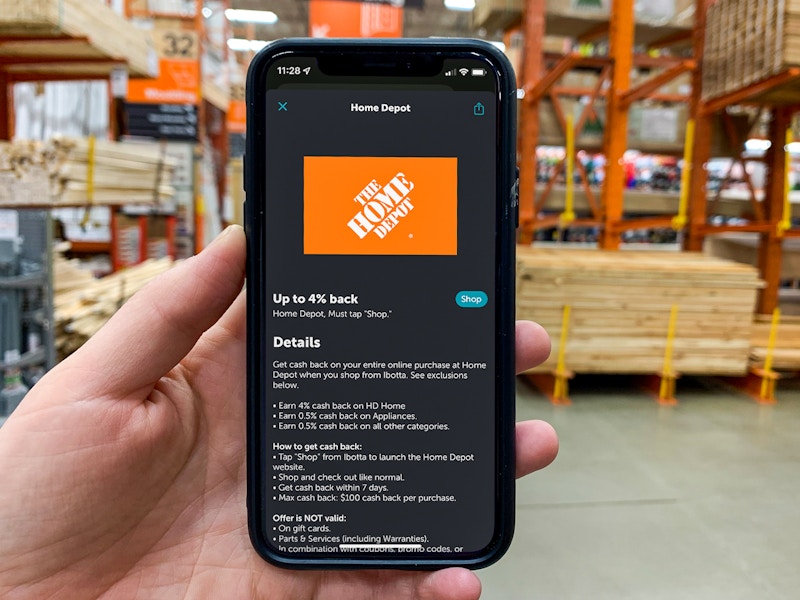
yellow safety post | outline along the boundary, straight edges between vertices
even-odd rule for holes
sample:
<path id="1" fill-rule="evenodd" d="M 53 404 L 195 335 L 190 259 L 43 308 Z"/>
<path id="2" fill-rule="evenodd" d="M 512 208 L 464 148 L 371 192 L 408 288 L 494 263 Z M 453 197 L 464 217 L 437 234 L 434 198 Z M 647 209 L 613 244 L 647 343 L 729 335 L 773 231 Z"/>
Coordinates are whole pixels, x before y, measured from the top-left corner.
<path id="1" fill-rule="evenodd" d="M 559 346 L 556 369 L 553 373 L 554 381 L 553 393 L 551 401 L 555 404 L 570 404 L 568 385 L 568 380 L 574 375 L 566 369 L 566 348 L 571 310 L 571 305 L 564 305 L 562 313 L 562 324 L 559 341 Z"/>
<path id="2" fill-rule="evenodd" d="M 791 128 L 787 128 L 786 132 L 784 149 L 785 153 L 785 169 L 784 196 L 783 213 L 782 218 L 777 225 L 777 236 L 782 237 L 785 231 L 791 229 L 791 211 L 790 194 L 791 188 L 790 181 L 791 163 L 792 161 L 789 146 L 793 142 L 793 137 Z"/>
<path id="3" fill-rule="evenodd" d="M 770 404 L 775 403 L 775 385 L 778 378 L 778 374 L 772 370 L 773 360 L 778 328 L 780 321 L 780 308 L 775 308 L 773 312 L 764 366 L 762 370 L 756 371 L 761 377 L 761 384 L 760 389 L 759 402 Z"/>
<path id="4" fill-rule="evenodd" d="M 80 223 L 81 230 L 86 230 L 90 221 L 90 214 L 91 208 L 94 202 L 95 174 L 96 148 L 96 137 L 93 135 L 88 136 L 87 163 L 87 171 L 86 175 L 87 179 L 87 203 L 85 208 L 83 217 Z"/>
<path id="5" fill-rule="evenodd" d="M 566 184 L 565 209 L 559 217 L 559 222 L 562 227 L 571 224 L 575 219 L 574 204 L 575 139 L 574 115 L 570 114 L 566 118 Z"/>
<path id="6" fill-rule="evenodd" d="M 675 383 L 678 376 L 673 369 L 672 364 L 672 359 L 679 306 L 675 303 L 671 308 L 671 310 L 668 327 L 663 367 L 659 389 L 658 401 L 660 404 L 673 405 L 677 403 L 675 397 Z"/>
<path id="7" fill-rule="evenodd" d="M 672 226 L 676 231 L 684 228 L 687 221 L 687 217 L 689 193 L 695 133 L 695 123 L 692 118 L 687 122 L 683 160 L 683 166 L 681 176 L 679 203 L 678 214 L 672 220 Z"/>

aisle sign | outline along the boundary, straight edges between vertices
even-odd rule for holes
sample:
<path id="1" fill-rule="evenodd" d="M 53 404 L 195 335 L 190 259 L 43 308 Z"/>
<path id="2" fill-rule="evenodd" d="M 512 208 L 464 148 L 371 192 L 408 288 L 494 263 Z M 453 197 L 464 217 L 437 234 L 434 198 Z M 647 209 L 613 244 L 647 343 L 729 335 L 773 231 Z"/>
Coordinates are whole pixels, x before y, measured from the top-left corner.
<path id="1" fill-rule="evenodd" d="M 194 141 L 198 140 L 198 107 L 193 104 L 169 104 L 135 103 L 127 102 L 126 106 L 128 115 L 127 135 L 172 140 Z"/>
<path id="2" fill-rule="evenodd" d="M 197 32 L 170 28 L 161 29 L 157 28 L 152 33 L 154 45 L 159 54 L 159 77 L 154 79 L 131 79 L 128 84 L 127 101 L 139 103 L 199 104 L 201 96 L 199 49 L 199 38 Z"/>

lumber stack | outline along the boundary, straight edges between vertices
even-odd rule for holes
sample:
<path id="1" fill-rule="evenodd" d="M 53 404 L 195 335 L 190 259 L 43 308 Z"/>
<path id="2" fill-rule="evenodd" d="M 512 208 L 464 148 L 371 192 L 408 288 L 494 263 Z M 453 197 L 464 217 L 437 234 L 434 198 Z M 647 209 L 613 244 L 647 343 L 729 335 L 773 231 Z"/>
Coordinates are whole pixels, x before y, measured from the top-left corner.
<path id="1" fill-rule="evenodd" d="M 171 258 L 156 260 L 151 260 L 101 279 L 86 278 L 84 274 L 76 273 L 76 268 L 61 258 L 55 269 L 55 283 L 54 306 L 56 330 L 56 349 L 60 361 L 76 350 L 101 328 L 122 305 L 127 300 L 153 278 L 170 268 L 173 263 Z"/>
<path id="2" fill-rule="evenodd" d="M 800 64 L 800 0 L 719 0 L 708 8 L 703 65 L 703 98 L 707 99 L 737 90 L 770 77 Z"/>
<path id="3" fill-rule="evenodd" d="M 19 70 L 33 73 L 95 76 L 106 75 L 121 62 L 127 63 L 132 77 L 149 77 L 158 75 L 154 62 L 155 54 L 148 34 L 131 24 L 100 0 L 0 0 L 0 37 L 7 38 L 0 49 L 0 56 L 10 65 L 6 68 L 12 72 Z M 58 43 L 41 43 L 50 39 L 57 39 Z M 19 64 L 14 65 L 14 57 Z"/>
<path id="4" fill-rule="evenodd" d="M 45 142 L 20 141 L 0 143 L 0 207 L 43 207 L 161 203 L 169 200 L 176 194 L 171 184 L 175 166 L 174 161 L 165 155 L 158 143 L 143 143 L 96 141 L 92 145 L 87 138 L 56 138 Z"/>
<path id="5" fill-rule="evenodd" d="M 784 316 L 780 320 L 777 330 L 772 358 L 772 368 L 779 370 L 795 370 L 800 369 L 800 317 L 788 317 Z M 752 328 L 750 361 L 752 367 L 763 367 L 767 356 L 771 325 L 772 320 L 770 316 L 757 315 Z"/>
<path id="6" fill-rule="evenodd" d="M 755 268 L 694 253 L 647 251 L 610 251 L 519 247 L 517 266 L 517 318 L 537 321 L 545 327 L 552 338 L 553 348 L 549 360 L 535 371 L 550 371 L 556 368 L 564 305 L 571 306 L 565 350 L 566 369 L 580 373 L 660 373 L 663 369 L 672 306 L 678 306 L 672 358 L 672 369 L 683 374 L 743 374 L 747 371 L 752 319 L 758 289 L 761 284 Z"/>

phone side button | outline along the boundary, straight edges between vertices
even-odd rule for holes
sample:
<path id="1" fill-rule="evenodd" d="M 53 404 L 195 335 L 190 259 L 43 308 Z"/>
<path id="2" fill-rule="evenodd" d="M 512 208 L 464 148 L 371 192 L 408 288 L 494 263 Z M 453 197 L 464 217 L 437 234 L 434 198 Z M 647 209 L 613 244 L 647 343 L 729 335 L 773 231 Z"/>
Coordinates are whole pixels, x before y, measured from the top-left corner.
<path id="1" fill-rule="evenodd" d="M 246 154 L 244 155 L 243 156 L 243 174 L 242 178 L 243 190 L 246 191 L 247 189 L 247 158 Z"/>

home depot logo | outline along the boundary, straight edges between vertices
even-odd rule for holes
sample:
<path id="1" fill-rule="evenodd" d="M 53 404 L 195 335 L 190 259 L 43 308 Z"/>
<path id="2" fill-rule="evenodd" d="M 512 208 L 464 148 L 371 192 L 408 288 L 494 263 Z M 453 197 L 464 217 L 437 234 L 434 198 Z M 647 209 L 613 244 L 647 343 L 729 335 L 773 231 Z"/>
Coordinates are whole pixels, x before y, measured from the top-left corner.
<path id="1" fill-rule="evenodd" d="M 458 159 L 454 157 L 389 157 L 305 156 L 304 160 L 303 191 L 303 254 L 332 255 L 455 255 L 457 251 L 458 207 Z"/>
<path id="2" fill-rule="evenodd" d="M 353 199 L 363 207 L 347 224 L 361 240 L 371 233 L 382 239 L 398 225 L 401 219 L 407 217 L 414 207 L 410 200 L 409 195 L 415 187 L 414 183 L 408 180 L 402 171 L 393 177 L 391 181 L 382 187 L 374 179 Z"/>

